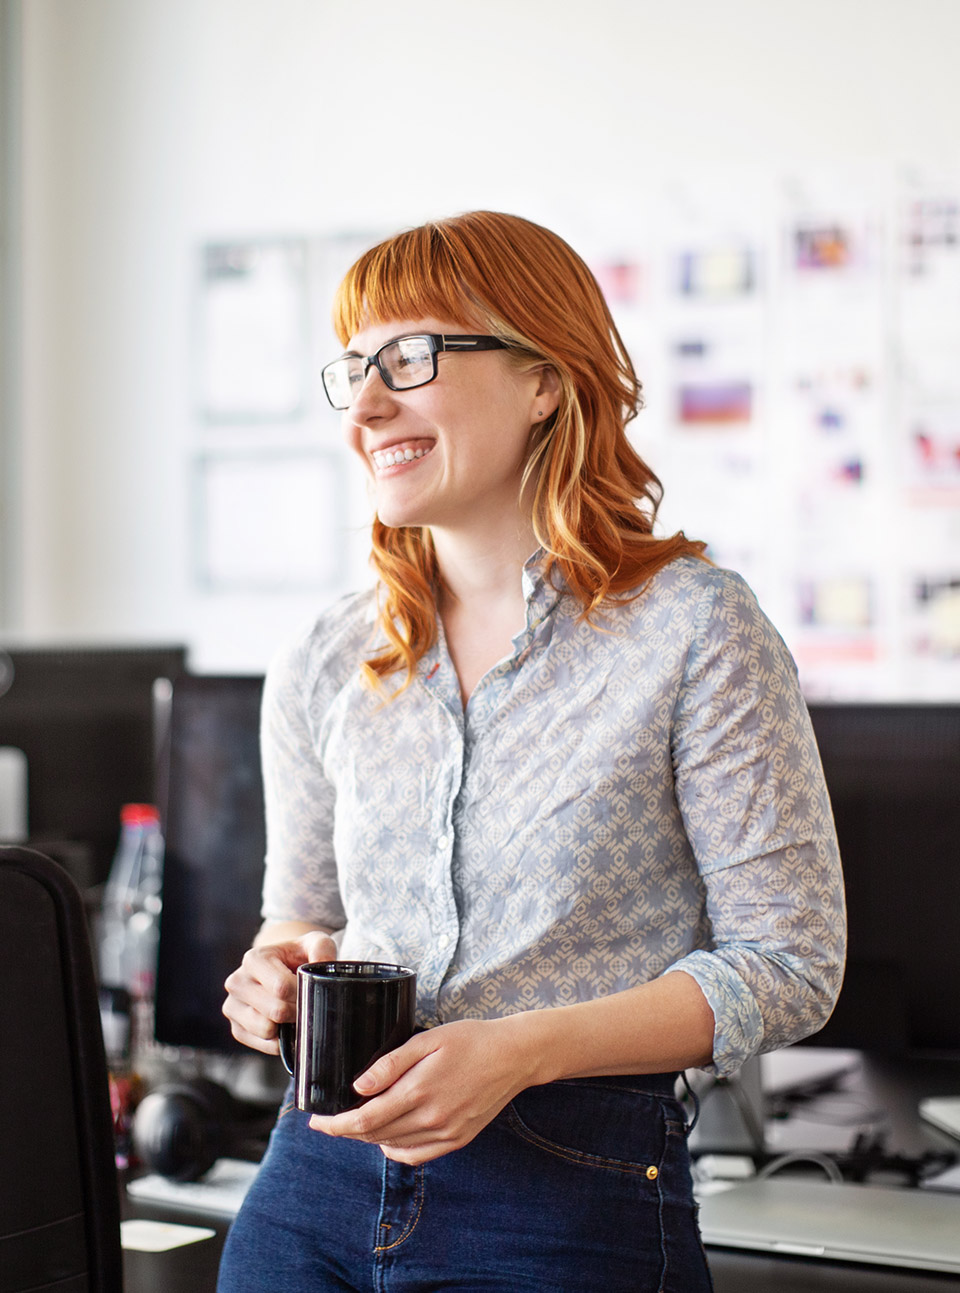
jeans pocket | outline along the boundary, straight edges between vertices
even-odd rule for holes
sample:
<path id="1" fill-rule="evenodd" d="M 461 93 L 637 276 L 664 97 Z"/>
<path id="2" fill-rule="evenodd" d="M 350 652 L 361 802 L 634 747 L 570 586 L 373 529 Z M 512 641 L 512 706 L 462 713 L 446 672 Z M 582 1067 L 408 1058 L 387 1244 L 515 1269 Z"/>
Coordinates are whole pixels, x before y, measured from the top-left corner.
<path id="1" fill-rule="evenodd" d="M 644 1092 L 610 1088 L 584 1080 L 529 1088 L 520 1093 L 505 1110 L 507 1127 L 524 1141 L 569 1162 L 624 1173 L 645 1179 L 655 1186 L 671 1147 L 684 1144 L 682 1114 L 671 1107 L 676 1102 Z"/>

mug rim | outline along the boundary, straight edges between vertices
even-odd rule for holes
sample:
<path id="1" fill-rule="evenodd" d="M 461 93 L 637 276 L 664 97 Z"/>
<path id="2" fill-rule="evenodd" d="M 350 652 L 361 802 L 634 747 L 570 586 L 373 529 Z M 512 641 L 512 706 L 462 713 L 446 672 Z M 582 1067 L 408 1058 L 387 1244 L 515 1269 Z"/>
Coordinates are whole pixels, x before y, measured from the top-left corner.
<path id="1" fill-rule="evenodd" d="M 343 960 L 335 960 L 301 964 L 296 973 L 319 980 L 334 979 L 339 975 L 342 982 L 380 982 L 399 981 L 416 975 L 416 969 L 396 964 L 371 961 Z"/>

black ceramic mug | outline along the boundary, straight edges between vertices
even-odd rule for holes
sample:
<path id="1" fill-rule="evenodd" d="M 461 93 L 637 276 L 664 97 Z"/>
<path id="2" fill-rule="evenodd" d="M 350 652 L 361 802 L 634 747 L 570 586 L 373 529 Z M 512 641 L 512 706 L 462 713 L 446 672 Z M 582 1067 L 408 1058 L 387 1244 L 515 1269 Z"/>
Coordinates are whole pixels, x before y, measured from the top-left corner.
<path id="1" fill-rule="evenodd" d="M 281 1059 L 294 1080 L 296 1108 L 306 1112 L 331 1115 L 359 1106 L 367 1100 L 352 1087 L 356 1078 L 381 1056 L 403 1044 L 413 1034 L 416 990 L 416 971 L 400 966 L 373 962 L 333 961 L 301 965 L 298 970 L 297 1023 L 279 1025 L 278 1036 Z"/>

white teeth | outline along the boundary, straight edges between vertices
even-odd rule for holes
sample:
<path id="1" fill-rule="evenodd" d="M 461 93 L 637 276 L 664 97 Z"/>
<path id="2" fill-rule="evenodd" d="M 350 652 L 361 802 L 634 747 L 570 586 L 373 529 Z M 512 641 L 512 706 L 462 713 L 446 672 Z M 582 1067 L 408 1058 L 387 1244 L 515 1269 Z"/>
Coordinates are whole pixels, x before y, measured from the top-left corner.
<path id="1" fill-rule="evenodd" d="M 384 468 L 423 457 L 426 451 L 420 448 L 413 449 L 409 448 L 404 449 L 380 451 L 374 451 L 372 455 L 375 465 L 379 468 Z"/>

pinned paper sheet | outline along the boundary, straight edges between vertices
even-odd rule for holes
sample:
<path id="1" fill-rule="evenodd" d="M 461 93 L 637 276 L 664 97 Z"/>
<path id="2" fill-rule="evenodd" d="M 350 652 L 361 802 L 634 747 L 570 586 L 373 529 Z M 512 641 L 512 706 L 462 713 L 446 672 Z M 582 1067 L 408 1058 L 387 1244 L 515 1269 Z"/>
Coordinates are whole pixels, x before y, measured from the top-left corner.
<path id="1" fill-rule="evenodd" d="M 213 1237 L 217 1233 L 213 1229 L 142 1219 L 129 1219 L 121 1222 L 121 1241 L 123 1249 L 148 1252 L 160 1252 Z"/>

